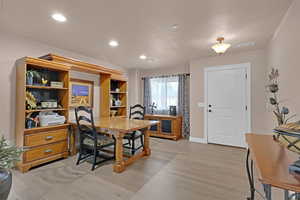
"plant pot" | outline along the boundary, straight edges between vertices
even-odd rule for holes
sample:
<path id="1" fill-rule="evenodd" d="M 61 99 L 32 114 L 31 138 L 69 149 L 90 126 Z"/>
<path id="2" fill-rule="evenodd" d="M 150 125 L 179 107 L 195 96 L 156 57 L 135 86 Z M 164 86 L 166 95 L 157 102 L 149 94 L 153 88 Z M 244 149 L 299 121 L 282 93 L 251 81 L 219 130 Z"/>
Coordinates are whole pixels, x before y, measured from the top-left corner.
<path id="1" fill-rule="evenodd" d="M 5 169 L 0 168 L 0 199 L 3 200 L 7 200 L 11 187 L 12 183 L 12 175 L 10 171 Z"/>

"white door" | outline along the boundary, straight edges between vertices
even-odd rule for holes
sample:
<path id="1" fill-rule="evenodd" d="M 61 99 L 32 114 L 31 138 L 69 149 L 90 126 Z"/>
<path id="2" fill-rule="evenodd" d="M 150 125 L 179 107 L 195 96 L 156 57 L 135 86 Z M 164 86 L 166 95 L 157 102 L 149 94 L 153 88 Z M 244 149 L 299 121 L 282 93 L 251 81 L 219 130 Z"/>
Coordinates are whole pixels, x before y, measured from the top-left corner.
<path id="1" fill-rule="evenodd" d="M 250 64 L 241 64 L 239 65 L 235 65 L 212 68 L 210 71 L 209 67 L 206 71 L 206 80 L 207 110 L 207 130 L 208 142 L 211 143 L 241 147 L 246 147 L 245 134 L 248 130 L 248 118 L 247 114 L 248 110 L 247 103 L 248 90 L 247 73 L 247 66 Z"/>

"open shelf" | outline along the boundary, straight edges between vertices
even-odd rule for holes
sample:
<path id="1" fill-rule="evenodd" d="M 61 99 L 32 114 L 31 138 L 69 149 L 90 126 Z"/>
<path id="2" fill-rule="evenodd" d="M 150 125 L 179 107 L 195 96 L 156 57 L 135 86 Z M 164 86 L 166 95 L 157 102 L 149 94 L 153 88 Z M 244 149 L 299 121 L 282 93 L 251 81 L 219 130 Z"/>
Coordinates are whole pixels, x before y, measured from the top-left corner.
<path id="1" fill-rule="evenodd" d="M 67 123 L 59 125 L 48 126 L 42 127 L 38 127 L 26 129 L 24 130 L 25 132 L 32 131 L 41 131 L 51 128 L 62 128 L 67 127 L 70 125 Z"/>
<path id="2" fill-rule="evenodd" d="M 109 93 L 114 94 L 127 94 L 127 92 L 120 92 L 112 91 Z"/>
<path id="3" fill-rule="evenodd" d="M 49 89 L 53 90 L 51 89 L 60 90 L 68 90 L 68 88 L 61 88 L 55 87 L 45 86 L 31 85 L 26 85 L 26 88 L 39 89 L 47 89 L 51 90 Z"/>
<path id="4" fill-rule="evenodd" d="M 53 109 L 42 109 L 28 110 L 24 111 L 27 113 L 40 112 L 57 111 L 65 111 L 68 109 L 62 108 L 57 108 Z"/>
<path id="5" fill-rule="evenodd" d="M 125 108 L 127 106 L 111 106 L 111 108 Z"/>

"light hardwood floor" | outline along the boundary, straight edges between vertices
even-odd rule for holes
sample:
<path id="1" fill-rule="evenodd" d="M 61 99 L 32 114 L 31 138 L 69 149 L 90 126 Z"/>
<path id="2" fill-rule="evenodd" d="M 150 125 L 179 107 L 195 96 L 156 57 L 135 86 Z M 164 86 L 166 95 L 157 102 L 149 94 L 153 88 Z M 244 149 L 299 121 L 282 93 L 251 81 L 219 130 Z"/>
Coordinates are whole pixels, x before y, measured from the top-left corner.
<path id="1" fill-rule="evenodd" d="M 75 157 L 62 160 L 34 169 L 24 174 L 17 171 L 13 171 L 13 187 L 8 200 L 122 200 L 245 200 L 248 193 L 248 187 L 244 164 L 246 151 L 242 149 L 214 145 L 210 145 L 191 143 L 185 140 L 173 141 L 151 138 L 152 155 L 147 159 L 143 159 L 130 166 L 125 172 L 118 174 L 112 172 L 112 164 L 109 163 L 96 169 L 94 172 L 90 171 L 91 165 L 88 163 L 83 163 L 78 166 L 75 165 Z"/>

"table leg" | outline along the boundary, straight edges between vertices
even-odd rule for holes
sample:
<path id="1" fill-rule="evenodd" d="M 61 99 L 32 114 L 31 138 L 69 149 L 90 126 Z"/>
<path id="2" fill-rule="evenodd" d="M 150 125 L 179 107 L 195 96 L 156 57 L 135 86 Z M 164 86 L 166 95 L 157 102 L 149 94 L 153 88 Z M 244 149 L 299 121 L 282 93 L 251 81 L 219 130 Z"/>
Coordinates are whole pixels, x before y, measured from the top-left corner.
<path id="1" fill-rule="evenodd" d="M 117 133 L 115 136 L 116 142 L 116 150 L 115 154 L 116 158 L 115 163 L 113 167 L 113 171 L 119 173 L 123 172 L 125 170 L 125 166 L 123 158 L 123 135 L 121 133 Z"/>
<path id="2" fill-rule="evenodd" d="M 149 128 L 146 129 L 142 131 L 144 131 L 144 148 L 145 156 L 149 156 L 151 155 L 150 142 L 150 135 Z"/>
<path id="3" fill-rule="evenodd" d="M 253 164 L 253 160 L 250 159 L 250 149 L 248 149 L 246 159 L 246 169 L 249 183 L 250 191 L 250 197 L 246 198 L 249 200 L 254 200 L 255 196 L 255 188 L 254 177 Z"/>

